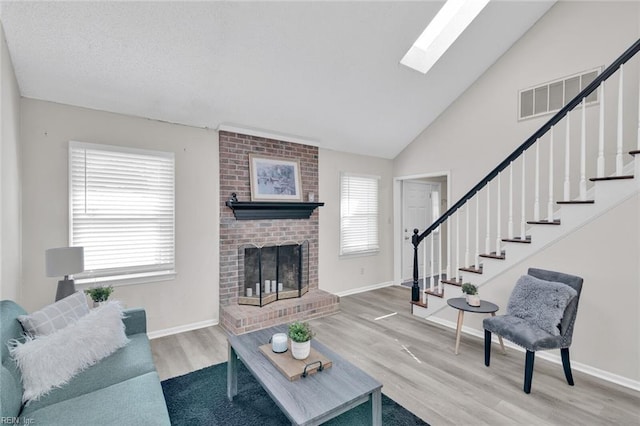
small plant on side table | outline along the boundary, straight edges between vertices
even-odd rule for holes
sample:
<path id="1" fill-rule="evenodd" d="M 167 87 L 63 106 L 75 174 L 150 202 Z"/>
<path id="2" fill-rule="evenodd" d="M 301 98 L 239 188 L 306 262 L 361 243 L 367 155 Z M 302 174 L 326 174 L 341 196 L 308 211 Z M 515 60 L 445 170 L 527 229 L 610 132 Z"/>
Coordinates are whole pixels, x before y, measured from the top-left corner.
<path id="1" fill-rule="evenodd" d="M 464 283 L 462 286 L 462 292 L 466 294 L 467 303 L 471 306 L 480 306 L 480 299 L 478 295 L 478 287 L 470 283 Z"/>
<path id="2" fill-rule="evenodd" d="M 85 290 L 85 293 L 88 294 L 94 303 L 94 307 L 98 306 L 99 303 L 107 301 L 109 297 L 114 291 L 112 286 L 101 286 L 99 287 L 93 287 Z"/>
<path id="3" fill-rule="evenodd" d="M 313 332 L 310 326 L 307 322 L 302 322 L 296 321 L 289 325 L 288 331 L 288 335 L 291 341 L 292 356 L 296 359 L 305 359 L 309 356 L 311 340 L 313 336 Z"/>

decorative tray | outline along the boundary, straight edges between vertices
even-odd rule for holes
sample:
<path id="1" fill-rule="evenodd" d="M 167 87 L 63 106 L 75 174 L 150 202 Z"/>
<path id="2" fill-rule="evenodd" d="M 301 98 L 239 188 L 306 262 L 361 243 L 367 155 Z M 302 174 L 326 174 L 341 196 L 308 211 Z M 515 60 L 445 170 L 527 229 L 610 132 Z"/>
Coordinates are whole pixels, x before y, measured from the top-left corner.
<path id="1" fill-rule="evenodd" d="M 291 381 L 294 381 L 306 376 L 320 372 L 332 366 L 332 361 L 327 358 L 312 347 L 309 356 L 304 360 L 298 360 L 293 358 L 290 349 L 282 353 L 273 353 L 271 344 L 266 344 L 259 347 L 260 350 L 283 375 Z"/>

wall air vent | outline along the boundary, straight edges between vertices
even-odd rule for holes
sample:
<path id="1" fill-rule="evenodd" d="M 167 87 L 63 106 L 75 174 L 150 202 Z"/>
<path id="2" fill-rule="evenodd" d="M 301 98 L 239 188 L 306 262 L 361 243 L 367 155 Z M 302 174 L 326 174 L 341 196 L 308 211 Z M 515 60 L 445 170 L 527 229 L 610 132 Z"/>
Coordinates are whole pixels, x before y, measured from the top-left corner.
<path id="1" fill-rule="evenodd" d="M 602 69 L 601 67 L 542 84 L 535 87 L 529 88 L 519 91 L 519 109 L 518 116 L 520 120 L 536 117 L 551 113 L 557 112 L 598 76 Z M 598 89 L 586 98 L 587 105 L 593 104 L 598 102 Z"/>

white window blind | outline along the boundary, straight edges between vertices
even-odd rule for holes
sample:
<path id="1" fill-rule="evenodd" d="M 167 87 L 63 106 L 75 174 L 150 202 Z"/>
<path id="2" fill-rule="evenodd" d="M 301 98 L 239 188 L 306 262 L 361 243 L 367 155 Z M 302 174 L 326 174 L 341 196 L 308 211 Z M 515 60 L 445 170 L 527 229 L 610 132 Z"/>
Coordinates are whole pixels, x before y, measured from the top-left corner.
<path id="1" fill-rule="evenodd" d="M 104 145 L 70 142 L 69 146 L 70 224 L 70 246 L 84 246 L 85 272 L 74 276 L 81 281 L 97 281 L 127 279 L 173 273 L 175 260 L 174 215 L 174 153 L 140 150 Z"/>
<path id="2" fill-rule="evenodd" d="M 378 195 L 379 177 L 341 173 L 341 210 L 340 233 L 340 254 L 343 255 L 378 251 L 379 247 L 378 236 Z"/>

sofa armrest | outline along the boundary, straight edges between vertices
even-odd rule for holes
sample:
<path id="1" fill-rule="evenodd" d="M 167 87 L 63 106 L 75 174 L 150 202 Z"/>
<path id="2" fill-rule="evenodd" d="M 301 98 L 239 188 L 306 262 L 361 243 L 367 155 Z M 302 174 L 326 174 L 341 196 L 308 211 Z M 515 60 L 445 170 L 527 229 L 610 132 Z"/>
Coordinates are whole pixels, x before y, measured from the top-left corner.
<path id="1" fill-rule="evenodd" d="M 146 333 L 146 311 L 142 308 L 133 308 L 129 309 L 126 309 L 123 311 L 124 315 L 123 321 L 125 325 L 125 330 L 127 336 L 140 333 Z"/>

